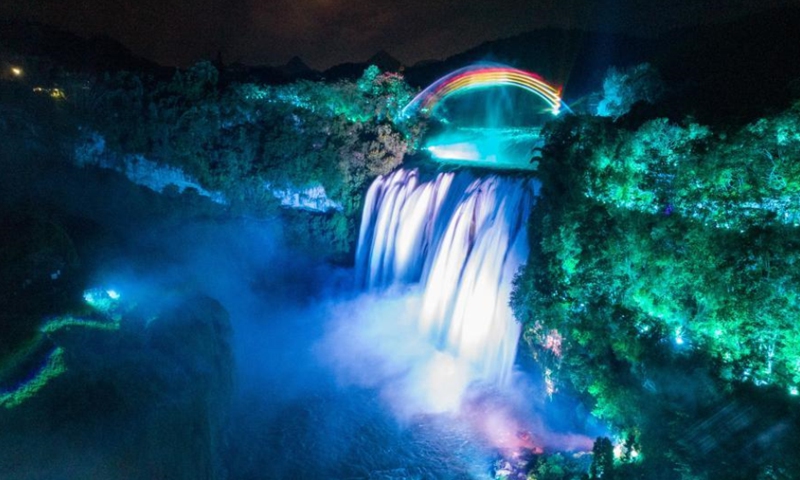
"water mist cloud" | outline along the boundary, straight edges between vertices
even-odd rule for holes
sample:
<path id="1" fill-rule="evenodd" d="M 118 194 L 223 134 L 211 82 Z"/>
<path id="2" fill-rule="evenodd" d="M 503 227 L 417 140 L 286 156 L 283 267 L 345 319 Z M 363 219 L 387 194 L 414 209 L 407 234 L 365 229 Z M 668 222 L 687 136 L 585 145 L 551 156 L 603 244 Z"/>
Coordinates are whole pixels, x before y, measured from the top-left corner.
<path id="1" fill-rule="evenodd" d="M 455 412 L 459 409 L 461 397 L 470 382 L 468 368 L 451 355 L 437 350 L 418 330 L 417 316 L 420 308 L 422 293 L 415 289 L 409 289 L 401 293 L 365 294 L 343 302 L 330 304 L 330 318 L 324 337 L 315 349 L 318 359 L 330 367 L 341 385 L 356 385 L 380 390 L 382 397 L 400 418 L 421 413 Z"/>
<path id="2" fill-rule="evenodd" d="M 376 390 L 385 404 L 402 423 L 409 423 L 412 419 L 438 415 L 469 428 L 471 438 L 487 447 L 509 453 L 522 449 L 538 452 L 547 449 L 574 451 L 591 449 L 592 441 L 587 435 L 557 432 L 549 424 L 548 400 L 541 383 L 527 374 L 517 373 L 510 384 L 503 388 L 473 382 L 474 375 L 468 364 L 448 353 L 436 349 L 418 329 L 417 320 L 422 294 L 417 287 L 387 292 L 366 294 L 339 302 L 331 302 L 327 307 L 329 313 L 324 335 L 314 348 L 316 358 L 328 367 L 341 388 L 358 387 Z"/>

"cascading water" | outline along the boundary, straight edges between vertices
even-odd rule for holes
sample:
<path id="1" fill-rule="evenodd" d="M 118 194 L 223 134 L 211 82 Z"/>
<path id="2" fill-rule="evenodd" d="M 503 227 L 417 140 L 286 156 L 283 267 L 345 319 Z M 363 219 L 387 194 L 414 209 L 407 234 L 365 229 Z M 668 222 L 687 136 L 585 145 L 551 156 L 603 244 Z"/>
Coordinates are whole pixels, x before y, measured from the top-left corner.
<path id="1" fill-rule="evenodd" d="M 436 368 L 445 368 L 439 375 L 461 375 L 467 383 L 477 381 L 497 385 L 507 383 L 512 371 L 520 330 L 509 305 L 512 282 L 517 269 L 528 258 L 527 221 L 539 184 L 533 179 L 493 175 L 477 178 L 466 172 L 440 174 L 431 181 L 421 182 L 418 170 L 401 169 L 389 175 L 378 177 L 370 187 L 366 198 L 357 251 L 357 281 L 367 290 L 381 290 L 398 285 L 419 285 L 422 291 L 417 326 L 420 333 L 434 345 L 442 357 Z"/>

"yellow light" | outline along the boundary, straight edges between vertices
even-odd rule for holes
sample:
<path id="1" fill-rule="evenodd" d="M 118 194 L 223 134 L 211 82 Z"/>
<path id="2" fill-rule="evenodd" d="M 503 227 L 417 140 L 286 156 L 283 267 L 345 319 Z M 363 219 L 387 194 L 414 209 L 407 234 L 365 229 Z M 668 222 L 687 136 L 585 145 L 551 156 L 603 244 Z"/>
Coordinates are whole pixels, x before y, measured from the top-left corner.
<path id="1" fill-rule="evenodd" d="M 11 71 L 13 75 L 18 77 L 22 76 L 23 72 L 23 71 L 21 68 L 17 67 L 11 67 Z"/>
<path id="2" fill-rule="evenodd" d="M 46 94 L 52 98 L 58 100 L 65 100 L 66 96 L 65 92 L 59 88 L 48 88 L 37 86 L 32 89 L 34 93 Z"/>

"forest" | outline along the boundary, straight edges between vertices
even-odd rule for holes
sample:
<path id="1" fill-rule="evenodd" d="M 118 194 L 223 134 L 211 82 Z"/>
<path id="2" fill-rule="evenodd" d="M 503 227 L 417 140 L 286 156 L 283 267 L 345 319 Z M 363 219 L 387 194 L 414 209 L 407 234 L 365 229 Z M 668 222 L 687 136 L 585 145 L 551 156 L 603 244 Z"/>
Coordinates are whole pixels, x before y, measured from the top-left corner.
<path id="1" fill-rule="evenodd" d="M 578 108 L 544 126 L 542 151 L 532 152 L 542 188 L 529 222 L 530 258 L 516 278 L 511 305 L 524 330 L 520 355 L 536 359 L 552 395 L 575 395 L 610 433 L 596 440 L 591 464 L 566 452 L 546 452 L 531 463 L 527 479 L 791 479 L 800 471 L 800 409 L 800 101 L 765 112 L 762 118 L 702 124 L 668 108 L 669 87 L 657 84 L 657 74 L 646 68 L 609 71 L 597 108 Z M 397 114 L 417 92 L 400 74 L 369 67 L 357 81 L 322 82 L 303 80 L 281 86 L 223 82 L 215 65 L 204 61 L 163 81 L 128 71 L 95 76 L 62 72 L 41 85 L 10 80 L 0 82 L 0 126 L 3 178 L 5 221 L 19 235 L 5 233 L 0 298 L 4 307 L 0 352 L 8 371 L 18 367 L 18 351 L 49 332 L 38 321 L 77 307 L 69 300 L 85 281 L 78 235 L 59 219 L 59 206 L 40 203 L 26 188 L 37 177 L 66 163 L 76 168 L 115 170 L 132 178 L 166 176 L 159 193 L 184 203 L 193 214 L 280 218 L 289 240 L 335 265 L 352 265 L 364 195 L 371 181 L 403 164 L 423 165 L 430 173 L 453 168 L 429 163 L 419 145 L 430 123 L 424 118 L 396 122 Z M 305 188 L 323 193 L 325 208 L 281 209 L 281 199 Z M 0 391 L 0 407 L 15 408 L 23 399 Z M 54 288 L 47 278 L 54 269 L 67 280 Z"/>
<path id="2" fill-rule="evenodd" d="M 565 389 L 587 398 L 594 414 L 616 426 L 622 447 L 614 478 L 793 478 L 798 469 L 797 442 L 790 433 L 797 425 L 797 401 L 800 366 L 798 301 L 800 236 L 800 102 L 780 112 L 742 124 L 701 125 L 687 117 L 677 121 L 658 116 L 658 108 L 634 109 L 618 118 L 576 115 L 548 125 L 538 174 L 544 185 L 530 224 L 532 254 L 524 272 L 518 277 L 513 302 L 518 317 L 526 323 L 525 338 L 535 357 L 546 365 L 554 390 Z M 542 473 L 536 479 L 562 477 Z"/>

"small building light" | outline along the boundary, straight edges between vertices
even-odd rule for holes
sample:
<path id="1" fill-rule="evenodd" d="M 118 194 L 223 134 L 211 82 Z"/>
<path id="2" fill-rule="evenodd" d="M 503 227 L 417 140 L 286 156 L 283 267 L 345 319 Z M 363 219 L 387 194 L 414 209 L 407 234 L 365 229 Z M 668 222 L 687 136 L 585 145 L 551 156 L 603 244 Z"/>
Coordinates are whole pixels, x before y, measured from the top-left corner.
<path id="1" fill-rule="evenodd" d="M 62 100 L 66 99 L 66 96 L 63 91 L 59 88 L 53 88 L 49 89 L 49 94 L 51 98 L 58 100 Z"/>
<path id="2" fill-rule="evenodd" d="M 63 90 L 56 87 L 52 88 L 48 88 L 39 86 L 33 87 L 33 92 L 41 94 L 45 94 L 52 98 L 56 100 L 64 100 L 67 98 Z"/>

